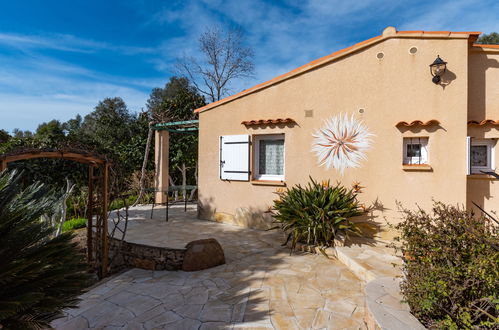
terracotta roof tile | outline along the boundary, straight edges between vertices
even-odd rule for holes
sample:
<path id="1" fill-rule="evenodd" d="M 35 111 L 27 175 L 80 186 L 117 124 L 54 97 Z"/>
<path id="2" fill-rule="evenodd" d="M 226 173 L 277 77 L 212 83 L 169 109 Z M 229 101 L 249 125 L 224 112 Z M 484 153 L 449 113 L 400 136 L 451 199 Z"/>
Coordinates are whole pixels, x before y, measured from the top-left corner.
<path id="1" fill-rule="evenodd" d="M 488 48 L 495 48 L 499 49 L 499 44 L 473 44 L 473 47 Z"/>
<path id="2" fill-rule="evenodd" d="M 471 120 L 473 121 L 468 121 L 468 125 L 474 125 L 483 126 L 488 124 L 495 125 L 499 125 L 499 120 L 486 119 L 481 121 L 477 121 Z"/>
<path id="3" fill-rule="evenodd" d="M 428 122 L 424 122 L 420 120 L 415 120 L 409 123 L 405 121 L 401 121 L 396 124 L 396 127 L 403 126 L 410 127 L 418 125 L 419 126 L 425 126 L 436 125 L 440 125 L 440 122 L 437 120 L 434 119 L 430 120 L 426 121 Z"/>
<path id="4" fill-rule="evenodd" d="M 260 125 L 285 124 L 296 123 L 294 119 L 288 118 L 278 118 L 276 119 L 262 119 L 245 121 L 241 122 L 241 124 L 247 126 Z"/>

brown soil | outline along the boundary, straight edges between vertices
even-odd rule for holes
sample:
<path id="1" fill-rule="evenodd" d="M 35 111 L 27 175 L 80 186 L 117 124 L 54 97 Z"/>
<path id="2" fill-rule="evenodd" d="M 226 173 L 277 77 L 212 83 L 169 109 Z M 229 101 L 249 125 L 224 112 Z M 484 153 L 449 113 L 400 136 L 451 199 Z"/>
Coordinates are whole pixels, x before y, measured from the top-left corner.
<path id="1" fill-rule="evenodd" d="M 85 228 L 75 229 L 74 232 L 75 236 L 72 241 L 77 243 L 79 251 L 83 254 L 86 255 L 87 251 L 87 229 Z"/>

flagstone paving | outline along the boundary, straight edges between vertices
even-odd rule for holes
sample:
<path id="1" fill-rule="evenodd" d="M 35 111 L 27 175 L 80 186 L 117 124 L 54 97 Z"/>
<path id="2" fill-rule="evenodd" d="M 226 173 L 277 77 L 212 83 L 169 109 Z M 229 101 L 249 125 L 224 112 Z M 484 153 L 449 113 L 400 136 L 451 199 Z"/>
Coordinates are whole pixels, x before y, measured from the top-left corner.
<path id="1" fill-rule="evenodd" d="M 249 329 L 366 329 L 363 321 L 365 296 L 362 282 L 340 262 L 317 255 L 302 253 L 290 255 L 288 250 L 281 247 L 282 236 L 276 232 L 257 231 L 219 223 L 195 220 L 192 213 L 181 214 L 177 208 L 170 223 L 164 223 L 164 213 L 156 212 L 154 219 L 141 220 L 137 214 L 136 224 L 131 223 L 127 236 L 139 243 L 148 240 L 154 244 L 165 246 L 169 239 L 183 245 L 193 239 L 214 237 L 220 242 L 226 255 L 227 264 L 198 272 L 150 271 L 139 269 L 131 269 L 96 286 L 83 295 L 79 308 L 67 311 L 66 317 L 53 322 L 53 326 L 58 329 Z"/>

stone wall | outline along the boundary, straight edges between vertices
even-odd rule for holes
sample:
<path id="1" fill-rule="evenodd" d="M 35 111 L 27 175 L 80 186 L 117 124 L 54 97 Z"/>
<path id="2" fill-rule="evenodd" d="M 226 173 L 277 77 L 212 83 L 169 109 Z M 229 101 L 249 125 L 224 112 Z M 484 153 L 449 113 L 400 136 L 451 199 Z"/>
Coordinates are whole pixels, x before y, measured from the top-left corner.
<path id="1" fill-rule="evenodd" d="M 177 249 L 171 248 L 150 246 L 122 241 L 114 238 L 110 238 L 109 243 L 109 254 L 111 271 L 115 271 L 121 269 L 131 267 L 153 270 L 178 270 L 182 269 L 182 265 L 186 249 Z"/>

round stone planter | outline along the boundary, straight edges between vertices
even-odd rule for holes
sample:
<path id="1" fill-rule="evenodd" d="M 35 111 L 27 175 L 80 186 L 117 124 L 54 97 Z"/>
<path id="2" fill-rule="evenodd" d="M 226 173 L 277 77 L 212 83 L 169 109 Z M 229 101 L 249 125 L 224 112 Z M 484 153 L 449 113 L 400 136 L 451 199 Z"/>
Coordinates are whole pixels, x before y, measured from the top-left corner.
<path id="1" fill-rule="evenodd" d="M 214 238 L 193 241 L 187 244 L 183 249 L 153 246 L 134 243 L 119 240 L 115 238 L 109 238 L 110 267 L 112 272 L 125 268 L 140 268 L 150 270 L 165 270 L 174 271 L 178 270 L 191 271 L 196 271 L 217 266 L 225 263 L 225 257 L 222 248 Z"/>

